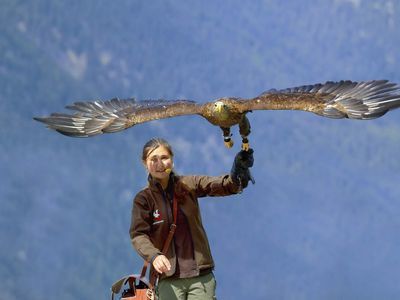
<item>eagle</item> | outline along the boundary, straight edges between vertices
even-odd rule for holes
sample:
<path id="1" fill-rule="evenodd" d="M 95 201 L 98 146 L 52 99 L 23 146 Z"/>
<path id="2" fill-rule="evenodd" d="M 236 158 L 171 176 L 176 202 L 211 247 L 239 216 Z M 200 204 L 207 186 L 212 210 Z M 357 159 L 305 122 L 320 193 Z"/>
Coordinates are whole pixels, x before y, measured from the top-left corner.
<path id="1" fill-rule="evenodd" d="M 189 100 L 152 100 L 118 99 L 77 102 L 65 107 L 75 112 L 71 114 L 54 113 L 46 117 L 34 117 L 35 120 L 45 123 L 47 127 L 67 136 L 74 137 L 89 137 L 105 133 L 117 132 L 142 123 L 154 120 L 187 115 L 200 115 L 213 125 L 221 127 L 222 133 L 225 146 L 229 148 L 233 146 L 231 127 L 237 125 L 242 139 L 242 150 L 247 151 L 250 147 L 248 138 L 251 130 L 251 126 L 246 114 L 253 111 L 262 110 L 297 110 L 311 112 L 320 116 L 337 119 L 344 118 L 362 120 L 368 120 L 380 117 L 387 112 L 400 106 L 400 88 L 397 84 L 384 80 L 376 80 L 357 82 L 345 80 L 335 82 L 331 81 L 321 84 L 306 85 L 279 90 L 271 89 L 251 99 L 245 99 L 234 97 L 228 97 L 220 98 L 210 102 L 200 103 Z"/>

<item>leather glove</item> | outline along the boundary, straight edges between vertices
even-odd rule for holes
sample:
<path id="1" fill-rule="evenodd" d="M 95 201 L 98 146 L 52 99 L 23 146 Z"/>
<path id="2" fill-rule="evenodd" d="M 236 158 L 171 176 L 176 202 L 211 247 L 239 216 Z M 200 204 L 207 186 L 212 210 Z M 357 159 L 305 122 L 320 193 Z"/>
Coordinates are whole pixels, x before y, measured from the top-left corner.
<path id="1" fill-rule="evenodd" d="M 248 187 L 248 182 L 251 181 L 255 185 L 255 181 L 251 174 L 249 168 L 253 167 L 254 159 L 253 154 L 254 152 L 252 148 L 247 151 L 241 150 L 235 157 L 233 165 L 231 171 L 231 177 L 234 183 L 241 187 L 241 189 Z"/>

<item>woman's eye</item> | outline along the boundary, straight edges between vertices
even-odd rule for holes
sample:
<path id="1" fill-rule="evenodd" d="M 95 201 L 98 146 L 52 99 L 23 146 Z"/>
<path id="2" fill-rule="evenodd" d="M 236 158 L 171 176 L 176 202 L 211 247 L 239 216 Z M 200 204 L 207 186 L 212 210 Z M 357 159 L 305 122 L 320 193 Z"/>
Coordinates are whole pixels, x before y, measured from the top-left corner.
<path id="1" fill-rule="evenodd" d="M 160 162 L 158 161 L 162 161 L 164 162 L 172 158 L 169 156 L 162 156 L 160 157 L 153 157 L 149 158 L 149 161 L 154 164 Z"/>

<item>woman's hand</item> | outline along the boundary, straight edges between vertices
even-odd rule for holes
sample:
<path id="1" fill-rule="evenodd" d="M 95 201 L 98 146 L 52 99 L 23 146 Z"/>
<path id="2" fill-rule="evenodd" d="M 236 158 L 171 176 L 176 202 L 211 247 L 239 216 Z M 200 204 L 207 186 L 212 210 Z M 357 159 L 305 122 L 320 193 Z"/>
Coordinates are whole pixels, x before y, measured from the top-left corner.
<path id="1" fill-rule="evenodd" d="M 153 265 L 156 271 L 161 274 L 170 270 L 171 270 L 171 266 L 169 260 L 163 255 L 158 255 L 153 261 Z"/>

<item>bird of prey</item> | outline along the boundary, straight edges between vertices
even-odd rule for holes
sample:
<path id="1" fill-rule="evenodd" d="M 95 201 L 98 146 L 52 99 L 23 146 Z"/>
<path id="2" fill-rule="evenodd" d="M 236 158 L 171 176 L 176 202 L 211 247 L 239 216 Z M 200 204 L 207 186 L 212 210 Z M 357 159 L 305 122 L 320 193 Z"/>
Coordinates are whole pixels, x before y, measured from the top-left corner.
<path id="1" fill-rule="evenodd" d="M 231 135 L 231 127 L 239 124 L 239 131 L 242 138 L 242 149 L 246 151 L 249 147 L 250 124 L 246 113 L 257 110 L 299 110 L 311 112 L 324 117 L 335 118 L 346 118 L 362 120 L 367 120 L 380 117 L 390 110 L 400 107 L 400 86 L 385 80 L 373 80 L 362 82 L 343 81 L 309 85 L 279 90 L 272 89 L 250 99 L 244 99 L 233 97 L 220 98 L 210 102 L 202 103 L 186 100 L 169 101 L 165 100 L 155 100 L 136 101 L 132 99 L 121 99 L 115 98 L 107 101 L 99 100 L 87 102 L 77 102 L 65 108 L 73 110 L 74 114 L 54 113 L 47 117 L 34 117 L 35 120 L 45 123 L 48 128 L 55 130 L 62 134 L 73 137 L 88 137 L 104 133 L 111 133 L 123 130 L 138 124 L 154 120 L 186 115 L 200 115 L 212 124 L 222 129 L 225 146 L 229 148 L 234 144 Z"/>

